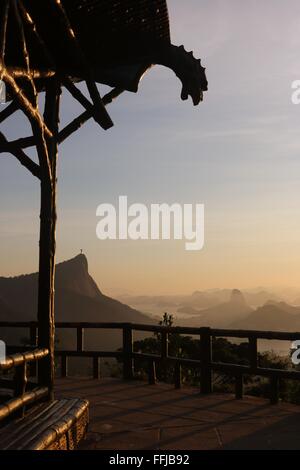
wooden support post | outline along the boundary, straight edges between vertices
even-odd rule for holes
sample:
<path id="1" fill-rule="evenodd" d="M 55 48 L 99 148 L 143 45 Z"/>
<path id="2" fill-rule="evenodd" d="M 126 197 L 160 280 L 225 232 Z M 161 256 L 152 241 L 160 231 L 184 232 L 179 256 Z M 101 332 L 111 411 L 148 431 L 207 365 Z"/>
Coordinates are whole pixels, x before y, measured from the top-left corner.
<path id="1" fill-rule="evenodd" d="M 77 350 L 78 352 L 82 352 L 84 349 L 84 329 L 81 327 L 77 327 Z"/>
<path id="2" fill-rule="evenodd" d="M 278 377 L 274 375 L 275 376 L 271 376 L 270 381 L 270 400 L 271 404 L 277 404 L 279 400 L 279 379 Z"/>
<path id="3" fill-rule="evenodd" d="M 32 361 L 29 365 L 28 363 L 28 376 L 31 378 L 36 378 L 38 373 L 38 365 L 37 361 L 33 362 Z"/>
<path id="4" fill-rule="evenodd" d="M 48 387 L 50 400 L 54 399 L 53 390 L 55 365 L 54 350 L 55 327 L 54 310 L 54 290 L 55 268 L 56 234 L 56 222 L 57 218 L 56 209 L 56 167 L 58 152 L 58 145 L 56 139 L 48 139 L 47 144 L 47 159 L 50 163 L 50 174 L 47 162 L 41 148 L 37 146 L 41 170 L 41 196 L 40 219 L 39 270 L 38 293 L 38 316 L 39 338 L 39 347 L 49 349 L 49 354 L 46 358 L 42 360 L 39 366 L 39 385 Z M 59 108 L 61 89 L 60 85 L 56 79 L 50 79 L 46 89 L 44 117 L 46 123 L 55 137 L 58 135 L 59 116 Z"/>
<path id="5" fill-rule="evenodd" d="M 200 383 L 201 393 L 207 394 L 212 392 L 212 374 L 211 370 L 212 352 L 211 337 L 210 328 L 200 328 L 200 352 L 201 370 Z"/>
<path id="6" fill-rule="evenodd" d="M 126 380 L 132 380 L 134 376 L 134 365 L 132 356 L 133 354 L 133 340 L 132 329 L 130 325 L 127 325 L 123 327 L 123 379 Z"/>
<path id="7" fill-rule="evenodd" d="M 26 391 L 27 377 L 27 369 L 26 364 L 25 362 L 15 368 L 14 381 L 14 397 L 18 397 L 22 396 L 25 392 Z"/>
<path id="8" fill-rule="evenodd" d="M 180 389 L 181 388 L 182 380 L 182 371 L 181 364 L 177 362 L 176 362 L 174 370 L 174 377 L 175 387 L 176 389 Z"/>
<path id="9" fill-rule="evenodd" d="M 238 400 L 243 398 L 243 376 L 244 375 L 240 374 L 235 377 L 235 398 L 238 399 Z"/>
<path id="10" fill-rule="evenodd" d="M 41 360 L 39 367 L 39 385 L 49 387 L 49 399 L 53 399 L 54 363 L 54 266 L 55 258 L 54 254 L 55 250 L 52 235 L 53 228 L 52 223 L 54 216 L 54 209 L 52 205 L 52 184 L 41 181 L 41 201 L 40 224 L 40 249 L 39 272 L 38 312 L 39 332 L 38 339 L 40 348 L 48 348 L 49 354 L 45 359 Z"/>
<path id="11" fill-rule="evenodd" d="M 257 339 L 258 338 L 250 336 L 252 337 L 249 337 L 249 355 L 250 365 L 251 369 L 256 369 L 258 365 L 257 348 Z"/>
<path id="12" fill-rule="evenodd" d="M 93 379 L 98 380 L 100 377 L 100 363 L 99 365 L 100 358 L 98 356 L 94 356 L 96 357 L 93 357 Z"/>
<path id="13" fill-rule="evenodd" d="M 148 381 L 149 385 L 155 385 L 156 383 L 156 366 L 155 361 L 151 360 L 153 361 L 149 361 L 148 370 Z"/>
<path id="14" fill-rule="evenodd" d="M 68 358 L 64 353 L 61 357 L 61 376 L 62 378 L 66 378 L 68 374 Z"/>

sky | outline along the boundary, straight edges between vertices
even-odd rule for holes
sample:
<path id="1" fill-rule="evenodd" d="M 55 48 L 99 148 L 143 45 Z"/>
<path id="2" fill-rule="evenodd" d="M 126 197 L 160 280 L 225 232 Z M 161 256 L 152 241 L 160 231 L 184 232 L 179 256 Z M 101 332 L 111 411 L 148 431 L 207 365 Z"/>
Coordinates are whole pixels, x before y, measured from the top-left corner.
<path id="1" fill-rule="evenodd" d="M 291 83 L 300 78 L 300 3 L 295 0 L 251 0 L 244 2 L 237 0 L 168 0 L 172 42 L 193 51 L 207 69 L 209 88 L 199 108 L 180 100 L 181 84 L 171 70 L 156 65 L 143 78 L 138 94 L 126 93 L 108 108 L 115 125 L 110 131 L 102 131 L 92 120 L 60 147 L 58 170 L 58 203 L 57 262 L 69 259 L 83 250 L 89 260 L 89 270 L 102 291 L 112 295 L 118 293 L 186 293 L 213 287 L 244 288 L 258 286 L 299 286 L 300 269 L 300 107 L 291 103 Z M 205 207 L 205 244 L 201 251 L 185 251 L 183 241 L 99 241 L 96 236 L 96 208 L 101 203 L 117 204 L 119 195 L 127 195 L 129 203 L 203 203 Z M 10 276 L 38 270 L 39 182 L 10 155 L 0 154 L 0 275 Z M 1 127 L 9 139 L 29 135 L 29 129 L 20 113 Z M 61 124 L 66 123 L 82 110 L 64 91 Z"/>

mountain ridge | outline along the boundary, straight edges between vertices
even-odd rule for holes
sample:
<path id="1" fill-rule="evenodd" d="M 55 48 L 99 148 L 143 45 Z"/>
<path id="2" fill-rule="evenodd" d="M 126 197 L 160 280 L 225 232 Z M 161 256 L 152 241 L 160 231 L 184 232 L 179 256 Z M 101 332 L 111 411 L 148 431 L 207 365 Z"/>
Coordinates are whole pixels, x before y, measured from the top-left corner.
<path id="1" fill-rule="evenodd" d="M 55 322 L 84 322 L 115 322 L 154 323 L 151 318 L 135 309 L 102 293 L 88 271 L 88 261 L 84 254 L 80 254 L 73 258 L 56 265 L 55 286 Z M 31 321 L 37 319 L 38 272 L 9 278 L 0 277 L 0 320 L 7 320 L 9 315 L 10 321 Z M 86 345 L 90 348 L 114 350 L 122 344 L 121 331 L 105 330 L 86 330 Z M 58 331 L 59 347 L 74 349 L 74 331 L 67 329 Z M 7 329 L 6 333 L 10 344 L 14 339 L 14 331 Z M 25 329 L 23 334 L 29 334 Z"/>

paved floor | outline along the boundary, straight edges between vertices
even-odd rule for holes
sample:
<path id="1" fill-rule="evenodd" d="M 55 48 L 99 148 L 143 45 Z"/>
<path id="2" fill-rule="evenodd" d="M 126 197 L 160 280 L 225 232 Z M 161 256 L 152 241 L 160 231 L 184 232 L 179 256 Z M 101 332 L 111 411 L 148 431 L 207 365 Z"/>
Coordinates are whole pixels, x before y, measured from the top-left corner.
<path id="1" fill-rule="evenodd" d="M 300 407 L 287 404 L 272 405 L 266 400 L 249 397 L 236 401 L 232 395 L 224 394 L 200 395 L 197 389 L 187 388 L 176 390 L 171 386 L 163 384 L 150 386 L 142 382 L 124 382 L 114 379 L 96 380 L 67 378 L 56 380 L 56 396 L 88 398 L 90 402 L 90 423 L 88 435 L 80 448 L 85 449 L 111 449 L 126 450 L 135 449 L 201 450 L 224 449 L 300 449 Z"/>

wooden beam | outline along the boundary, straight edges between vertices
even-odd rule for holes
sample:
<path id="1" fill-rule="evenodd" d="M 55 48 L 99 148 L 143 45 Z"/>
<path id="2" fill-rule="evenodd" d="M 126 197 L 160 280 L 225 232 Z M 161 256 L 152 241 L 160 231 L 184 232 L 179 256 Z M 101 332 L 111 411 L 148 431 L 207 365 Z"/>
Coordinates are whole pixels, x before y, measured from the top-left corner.
<path id="1" fill-rule="evenodd" d="M 0 153 L 6 152 L 4 153 L 9 153 L 16 157 L 19 162 L 29 171 L 36 177 L 41 180 L 41 174 L 39 165 L 38 165 L 27 156 L 22 149 L 12 142 L 8 142 L 4 135 L 0 132 Z"/>
<path id="2" fill-rule="evenodd" d="M 62 83 L 67 90 L 68 90 L 72 97 L 82 105 L 86 110 L 90 111 L 90 112 L 92 116 L 98 124 L 101 124 L 95 111 L 96 108 L 93 105 L 84 95 L 75 85 L 69 77 L 65 76 L 61 78 Z"/>
<path id="3" fill-rule="evenodd" d="M 93 117 L 93 113 L 91 108 L 91 110 L 86 110 L 73 120 L 61 130 L 58 134 L 58 143 L 60 144 L 69 137 L 81 127 L 86 122 Z M 124 92 L 124 90 L 119 88 L 115 88 L 106 94 L 103 98 L 103 103 L 106 105 L 110 104 L 110 103 Z M 35 140 L 33 136 L 28 136 L 28 137 L 16 139 L 13 143 L 24 149 L 35 145 Z M 0 123 L 1 121 L 1 113 L 0 115 Z"/>
<path id="4" fill-rule="evenodd" d="M 34 108 L 19 86 L 11 75 L 7 70 L 3 63 L 2 59 L 0 57 L 0 76 L 4 81 L 11 91 L 14 96 L 15 100 L 19 103 L 19 106 L 23 113 L 27 116 L 29 120 L 35 122 L 44 132 L 47 137 L 53 137 L 51 132 L 44 123 L 42 118 L 38 110 Z"/>
<path id="5" fill-rule="evenodd" d="M 29 68 L 29 72 L 27 69 L 20 67 L 7 67 L 7 70 L 13 78 L 18 79 L 22 78 L 27 80 L 30 76 L 33 80 L 38 79 L 47 79 L 52 77 L 56 74 L 56 70 L 48 69 L 40 70 Z"/>
<path id="6" fill-rule="evenodd" d="M 58 135 L 58 142 L 59 144 L 63 142 L 81 127 L 90 119 L 93 117 L 93 113 L 94 107 L 90 110 L 86 110 L 73 120 L 60 131 Z M 105 106 L 106 106 L 112 103 L 114 99 L 115 99 L 122 94 L 124 90 L 120 88 L 115 88 L 107 93 L 103 98 L 103 102 Z M 23 142 L 27 145 L 31 142 L 28 140 Z M 31 139 L 30 138 L 25 139 Z M 33 145 L 33 143 L 30 144 Z"/>
<path id="7" fill-rule="evenodd" d="M 13 398 L 5 403 L 0 405 L 0 421 L 2 421 L 8 417 L 13 413 L 30 404 L 42 399 L 46 397 L 48 393 L 47 387 L 37 387 L 32 390 L 27 392 L 21 397 Z"/>

